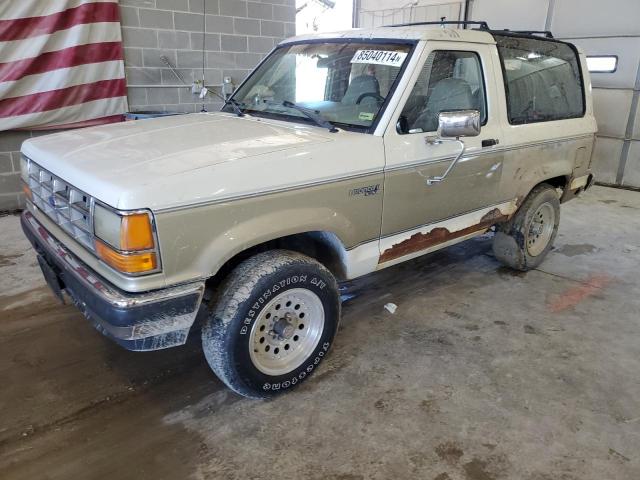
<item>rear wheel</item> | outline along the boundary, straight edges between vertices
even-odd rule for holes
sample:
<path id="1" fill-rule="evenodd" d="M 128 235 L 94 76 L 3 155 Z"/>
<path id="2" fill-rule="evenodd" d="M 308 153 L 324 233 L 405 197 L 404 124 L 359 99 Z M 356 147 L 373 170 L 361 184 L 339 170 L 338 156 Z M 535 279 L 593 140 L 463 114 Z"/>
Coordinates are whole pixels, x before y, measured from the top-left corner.
<path id="1" fill-rule="evenodd" d="M 526 245 L 527 253 L 533 257 L 539 257 L 551 244 L 550 239 L 555 236 L 557 224 L 555 223 L 556 219 L 556 213 L 553 205 L 548 202 L 544 202 L 537 208 L 533 214 L 528 228 L 526 228 Z"/>
<path id="2" fill-rule="evenodd" d="M 493 250 L 496 258 L 504 264 L 512 268 L 524 271 L 532 269 L 540 265 L 551 248 L 557 233 L 560 216 L 560 205 L 558 195 L 555 189 L 547 184 L 542 184 L 534 188 L 513 218 L 508 222 L 497 229 L 493 244 Z"/>
<path id="3" fill-rule="evenodd" d="M 325 356 L 334 338 L 340 315 L 340 305 L 337 283 L 329 271 L 317 261 L 295 252 L 276 250 L 259 254 L 243 262 L 229 275 L 203 328 L 202 336 L 203 348 L 209 365 L 224 383 L 239 394 L 255 398 L 265 398 L 292 388 L 308 378 Z"/>

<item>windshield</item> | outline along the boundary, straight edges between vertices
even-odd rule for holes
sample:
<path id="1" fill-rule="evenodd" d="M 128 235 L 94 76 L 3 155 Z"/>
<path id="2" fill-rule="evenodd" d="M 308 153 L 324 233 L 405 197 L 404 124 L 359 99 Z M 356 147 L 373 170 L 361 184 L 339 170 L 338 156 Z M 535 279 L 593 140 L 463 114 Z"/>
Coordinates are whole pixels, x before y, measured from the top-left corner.
<path id="1" fill-rule="evenodd" d="M 370 127 L 378 116 L 387 96 L 392 93 L 395 80 L 407 58 L 412 45 L 391 43 L 336 43 L 315 43 L 285 45 L 272 53 L 252 74 L 233 96 L 239 107 L 249 114 L 270 116 L 309 121 L 309 117 L 299 110 L 291 106 L 290 102 L 318 113 L 323 119 L 339 126 Z M 233 112 L 228 104 L 223 110 Z"/>

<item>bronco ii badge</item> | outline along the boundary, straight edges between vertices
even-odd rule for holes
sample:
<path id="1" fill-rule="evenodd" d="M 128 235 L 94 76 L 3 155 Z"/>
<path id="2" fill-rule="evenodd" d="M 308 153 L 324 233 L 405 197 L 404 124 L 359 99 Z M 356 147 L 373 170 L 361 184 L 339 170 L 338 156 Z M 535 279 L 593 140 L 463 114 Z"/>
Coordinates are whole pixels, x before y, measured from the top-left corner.
<path id="1" fill-rule="evenodd" d="M 378 193 L 380 188 L 380 184 L 376 184 L 374 185 L 366 186 L 353 189 L 349 191 L 349 196 L 362 195 L 367 196 L 374 195 Z"/>

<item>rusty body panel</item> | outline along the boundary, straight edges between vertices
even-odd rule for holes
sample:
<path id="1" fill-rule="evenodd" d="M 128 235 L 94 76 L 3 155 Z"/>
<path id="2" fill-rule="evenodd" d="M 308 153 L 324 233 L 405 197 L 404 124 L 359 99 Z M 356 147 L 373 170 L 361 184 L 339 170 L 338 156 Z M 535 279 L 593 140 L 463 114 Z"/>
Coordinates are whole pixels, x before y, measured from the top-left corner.
<path id="1" fill-rule="evenodd" d="M 487 232 L 494 225 L 508 221 L 517 210 L 518 206 L 517 199 L 511 201 L 474 211 L 437 222 L 426 225 L 422 227 L 381 239 L 380 248 L 381 254 L 378 260 L 378 265 L 387 266 L 394 264 L 414 256 L 421 255 Z"/>
<path id="2" fill-rule="evenodd" d="M 553 178 L 564 177 L 566 186 L 570 186 L 572 180 L 582 175 L 588 174 L 589 170 L 587 159 L 590 157 L 593 143 L 593 133 L 574 137 L 548 141 L 516 147 L 509 148 L 505 153 L 503 169 L 503 174 L 500 185 L 500 190 L 509 196 L 525 198 L 535 185 Z"/>
<path id="3" fill-rule="evenodd" d="M 407 239 L 400 242 L 385 250 L 381 255 L 379 259 L 379 263 L 383 263 L 442 244 L 476 233 L 480 234 L 486 232 L 491 226 L 508 220 L 511 217 L 502 213 L 498 208 L 495 208 L 482 217 L 480 222 L 453 232 L 444 227 L 437 227 L 426 233 L 417 232 Z"/>

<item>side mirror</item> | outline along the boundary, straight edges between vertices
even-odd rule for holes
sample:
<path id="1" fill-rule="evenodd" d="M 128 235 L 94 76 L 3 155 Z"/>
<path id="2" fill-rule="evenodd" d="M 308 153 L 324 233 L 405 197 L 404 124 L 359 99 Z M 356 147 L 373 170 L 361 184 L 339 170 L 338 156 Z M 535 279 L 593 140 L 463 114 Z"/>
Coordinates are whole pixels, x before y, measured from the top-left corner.
<path id="1" fill-rule="evenodd" d="M 480 111 L 476 110 L 461 110 L 459 111 L 444 111 L 439 113 L 438 120 L 438 129 L 437 131 L 438 137 L 447 138 L 472 137 L 480 135 L 481 125 Z"/>
<path id="2" fill-rule="evenodd" d="M 443 181 L 449 174 L 463 155 L 465 151 L 465 143 L 459 137 L 466 137 L 479 136 L 481 127 L 480 114 L 479 110 L 461 110 L 459 111 L 444 111 L 439 113 L 437 136 L 425 139 L 428 144 L 438 144 L 442 142 L 456 142 L 460 144 L 461 149 L 457 155 L 442 175 L 430 177 L 426 179 L 426 185 L 434 185 Z"/>
<path id="3" fill-rule="evenodd" d="M 404 116 L 400 116 L 396 124 L 396 129 L 397 133 L 401 134 L 405 134 L 407 133 L 409 129 L 408 122 L 407 118 Z"/>

